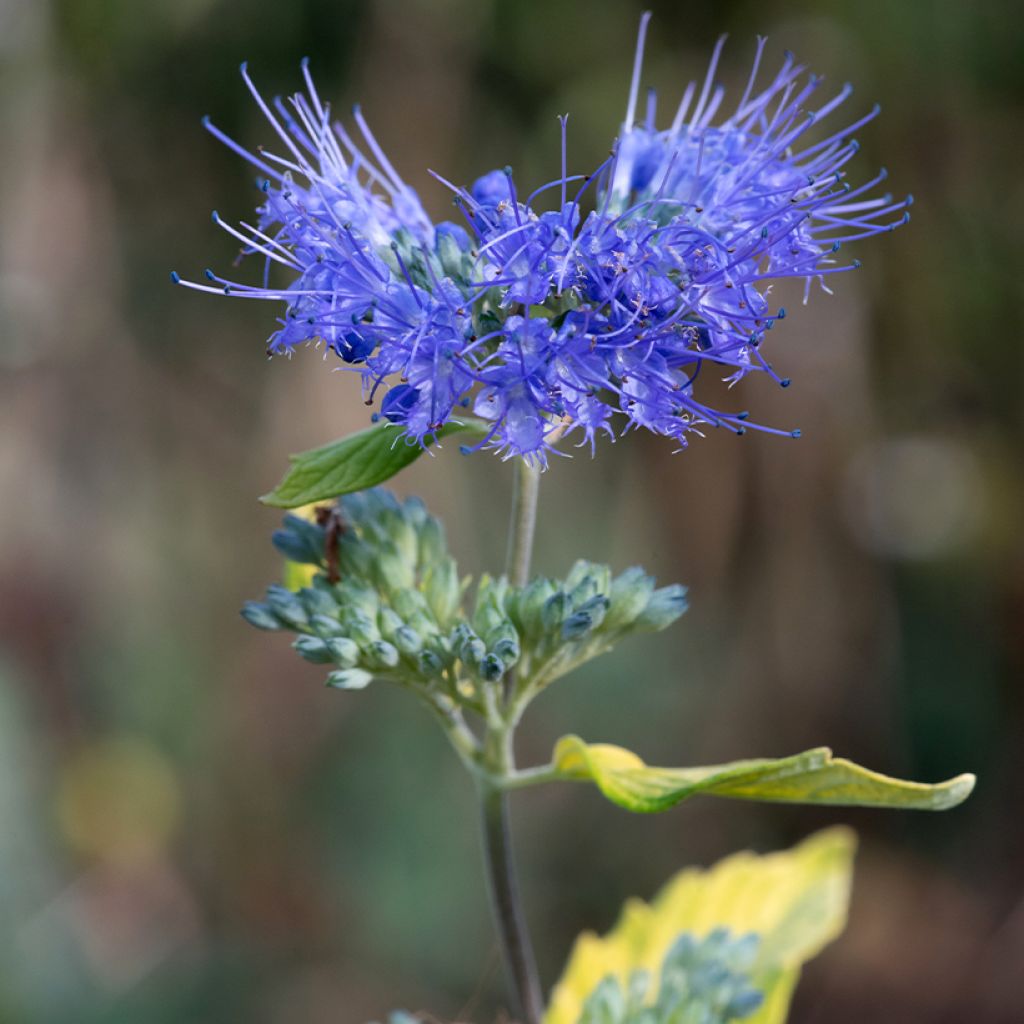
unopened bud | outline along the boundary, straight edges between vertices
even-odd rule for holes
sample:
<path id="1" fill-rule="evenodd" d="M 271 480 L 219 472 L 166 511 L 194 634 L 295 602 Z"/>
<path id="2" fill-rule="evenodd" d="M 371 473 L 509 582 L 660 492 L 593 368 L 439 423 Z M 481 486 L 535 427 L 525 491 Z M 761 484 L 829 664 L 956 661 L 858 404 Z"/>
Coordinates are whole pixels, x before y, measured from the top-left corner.
<path id="1" fill-rule="evenodd" d="M 308 616 L 301 602 L 293 592 L 278 584 L 272 584 L 267 590 L 267 602 L 277 617 L 293 628 L 302 628 L 308 624 Z"/>
<path id="2" fill-rule="evenodd" d="M 316 635 L 326 638 L 344 635 L 345 631 L 338 619 L 330 615 L 313 615 L 310 620 L 310 627 Z"/>
<path id="3" fill-rule="evenodd" d="M 410 656 L 417 654 L 422 647 L 422 641 L 419 635 L 412 629 L 408 626 L 404 625 L 395 631 L 392 640 L 395 645 L 403 655 Z"/>
<path id="4" fill-rule="evenodd" d="M 458 609 L 461 597 L 461 588 L 454 560 L 448 558 L 432 566 L 426 571 L 424 583 L 424 593 L 438 623 L 443 626 L 451 621 Z"/>
<path id="5" fill-rule="evenodd" d="M 606 629 L 615 629 L 630 626 L 647 605 L 655 585 L 655 579 L 639 567 L 632 567 L 621 574 L 613 581 L 610 594 L 611 604 L 605 620 Z"/>
<path id="6" fill-rule="evenodd" d="M 655 632 L 665 628 L 681 616 L 687 609 L 688 605 L 686 588 L 680 585 L 673 585 L 654 591 L 642 613 L 635 619 L 634 626 L 637 630 Z"/>
<path id="7" fill-rule="evenodd" d="M 544 627 L 549 631 L 553 632 L 559 629 L 571 610 L 571 603 L 567 594 L 559 590 L 544 602 L 541 616 Z"/>
<path id="8" fill-rule="evenodd" d="M 343 668 L 349 668 L 355 666 L 360 658 L 360 650 L 358 645 L 351 639 L 344 637 L 333 637 L 325 641 L 333 662 Z"/>
<path id="9" fill-rule="evenodd" d="M 365 688 L 373 679 L 372 673 L 359 668 L 349 668 L 332 671 L 327 677 L 326 685 L 333 688 L 349 690 L 356 690 Z"/>
<path id="10" fill-rule="evenodd" d="M 310 616 L 319 615 L 333 615 L 337 610 L 337 601 L 331 594 L 317 587 L 304 587 L 296 593 L 307 612 Z"/>
<path id="11" fill-rule="evenodd" d="M 399 653 L 395 646 L 387 641 L 378 640 L 371 643 L 364 648 L 364 653 L 368 664 L 375 668 L 394 668 L 399 662 L 400 658 Z"/>
<path id="12" fill-rule="evenodd" d="M 304 635 L 297 638 L 292 645 L 298 654 L 306 660 L 315 664 L 327 664 L 333 660 L 330 649 L 325 641 L 313 636 Z"/>
<path id="13" fill-rule="evenodd" d="M 241 610 L 241 616 L 251 625 L 259 629 L 271 631 L 282 629 L 282 623 L 268 606 L 254 601 L 246 601 Z"/>

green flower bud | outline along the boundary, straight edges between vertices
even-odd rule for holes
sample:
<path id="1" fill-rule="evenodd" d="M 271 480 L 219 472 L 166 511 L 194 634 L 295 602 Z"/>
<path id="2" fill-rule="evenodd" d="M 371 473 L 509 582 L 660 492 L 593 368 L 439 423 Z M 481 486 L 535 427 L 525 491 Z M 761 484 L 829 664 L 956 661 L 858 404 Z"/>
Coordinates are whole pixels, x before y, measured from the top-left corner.
<path id="1" fill-rule="evenodd" d="M 501 660 L 506 669 L 510 668 L 520 661 L 521 650 L 517 641 L 509 638 L 499 641 L 490 652 Z"/>
<path id="2" fill-rule="evenodd" d="M 611 583 L 611 572 L 608 566 L 579 559 L 573 566 L 564 582 L 564 588 L 567 592 L 571 592 L 589 579 L 588 587 L 592 586 L 597 593 L 608 593 Z M 588 597 L 583 597 L 579 600 L 586 600 Z"/>
<path id="3" fill-rule="evenodd" d="M 326 640 L 325 642 L 331 656 L 331 660 L 343 668 L 350 668 L 356 665 L 360 658 L 360 650 L 358 645 L 351 639 L 344 637 L 334 637 Z"/>
<path id="4" fill-rule="evenodd" d="M 379 669 L 392 668 L 398 665 L 400 659 L 399 652 L 393 644 L 383 640 L 378 640 L 366 645 L 363 649 L 366 661 L 371 667 Z"/>
<path id="5" fill-rule="evenodd" d="M 402 655 L 411 656 L 416 654 L 422 649 L 422 641 L 420 637 L 414 630 L 404 625 L 396 630 L 392 639 L 395 645 Z"/>
<path id="6" fill-rule="evenodd" d="M 342 636 L 345 632 L 344 628 L 336 617 L 329 615 L 313 615 L 310 620 L 310 627 L 315 634 L 323 638 Z"/>
<path id="7" fill-rule="evenodd" d="M 586 575 L 569 593 L 570 601 L 573 608 L 579 608 L 591 599 L 601 593 L 598 587 L 598 582 L 594 575 Z M 568 580 L 566 584 L 568 590 Z"/>
<path id="8" fill-rule="evenodd" d="M 585 611 L 579 611 L 573 613 L 566 618 L 561 627 L 561 638 L 566 641 L 573 641 L 581 639 L 593 628 L 594 623 L 592 617 Z"/>
<path id="9" fill-rule="evenodd" d="M 315 523 L 289 513 L 284 518 L 282 528 L 272 533 L 272 543 L 289 560 L 302 564 L 310 564 L 321 565 L 324 557 L 324 531 Z"/>
<path id="10" fill-rule="evenodd" d="M 380 582 L 383 588 L 393 592 L 403 588 L 412 587 L 415 582 L 415 573 L 414 564 L 411 560 L 406 559 L 394 543 L 387 543 L 380 546 L 376 554 L 375 565 L 375 576 Z"/>
<path id="11" fill-rule="evenodd" d="M 382 636 L 387 639 L 392 639 L 395 633 L 403 627 L 404 623 L 400 616 L 390 608 L 386 607 L 381 609 L 378 618 L 378 624 Z"/>
<path id="12" fill-rule="evenodd" d="M 304 635 L 297 638 L 292 645 L 298 654 L 306 660 L 315 664 L 327 664 L 333 660 L 331 652 L 326 642 L 316 637 Z"/>
<path id="13" fill-rule="evenodd" d="M 395 611 L 407 622 L 413 619 L 416 615 L 429 611 L 429 607 L 423 594 L 415 588 L 402 588 L 391 595 L 391 604 Z"/>
<path id="14" fill-rule="evenodd" d="M 350 530 L 345 530 L 337 539 L 338 568 L 342 578 L 353 578 L 359 580 L 365 580 L 369 578 L 373 569 L 374 558 L 372 550 L 367 546 Z"/>
<path id="15" fill-rule="evenodd" d="M 530 582 L 525 588 L 514 593 L 509 603 L 509 609 L 513 618 L 525 634 L 534 635 L 541 630 L 544 624 L 542 615 L 545 604 L 556 592 L 554 584 L 548 579 L 541 577 Z"/>
<path id="16" fill-rule="evenodd" d="M 345 611 L 344 616 L 344 623 L 347 635 L 361 647 L 365 647 L 380 640 L 379 632 L 373 620 L 358 611 Z"/>
<path id="17" fill-rule="evenodd" d="M 505 670 L 505 666 L 501 658 L 493 653 L 488 653 L 480 662 L 478 670 L 482 678 L 490 682 L 494 682 L 500 679 Z"/>
<path id="18" fill-rule="evenodd" d="M 554 632 L 560 629 L 562 624 L 571 611 L 571 602 L 568 595 L 562 591 L 558 591 L 545 601 L 541 614 L 542 624 L 547 631 Z"/>
<path id="19" fill-rule="evenodd" d="M 254 601 L 248 601 L 243 606 L 240 614 L 250 625 L 263 630 L 274 631 L 282 629 L 282 623 L 268 606 Z"/>
<path id="20" fill-rule="evenodd" d="M 673 585 L 654 591 L 644 610 L 634 621 L 634 628 L 639 631 L 654 632 L 665 628 L 681 616 L 688 609 L 687 588 L 680 585 Z"/>
<path id="21" fill-rule="evenodd" d="M 418 659 L 419 669 L 422 674 L 429 676 L 437 676 L 443 671 L 444 663 L 442 659 L 435 651 L 427 649 L 420 652 Z"/>
<path id="22" fill-rule="evenodd" d="M 418 634 L 425 639 L 429 637 L 433 637 L 439 634 L 437 624 L 429 613 L 417 613 L 406 620 L 406 624 Z"/>
<path id="23" fill-rule="evenodd" d="M 272 584 L 267 590 L 267 602 L 276 616 L 289 626 L 296 629 L 305 627 L 308 623 L 308 616 L 301 602 L 293 592 L 278 584 Z"/>
<path id="24" fill-rule="evenodd" d="M 458 611 L 462 590 L 458 577 L 456 565 L 453 559 L 449 558 L 427 568 L 424 575 L 423 591 L 429 605 L 438 623 L 442 625 L 449 623 Z"/>
<path id="25" fill-rule="evenodd" d="M 320 588 L 304 587 L 296 593 L 310 617 L 316 615 L 334 615 L 337 611 L 337 602 L 333 595 Z"/>
<path id="26" fill-rule="evenodd" d="M 448 555 L 443 528 L 437 519 L 428 516 L 419 531 L 419 542 L 418 561 L 423 568 L 444 560 Z"/>
<path id="27" fill-rule="evenodd" d="M 630 626 L 647 605 L 655 586 L 655 579 L 639 567 L 632 567 L 621 574 L 613 581 L 610 594 L 611 605 L 605 620 L 605 628 L 610 629 L 617 629 Z"/>
<path id="28" fill-rule="evenodd" d="M 597 628 L 601 626 L 605 618 L 610 605 L 610 599 L 603 594 L 600 594 L 590 599 L 581 606 L 577 608 L 577 612 L 581 613 L 585 613 L 590 617 L 592 624 L 592 628 Z"/>
<path id="29" fill-rule="evenodd" d="M 459 623 L 452 632 L 452 647 L 455 654 L 465 665 L 476 667 L 485 656 L 487 652 L 486 646 L 482 640 L 477 636 L 469 625 L 465 623 Z"/>
<path id="30" fill-rule="evenodd" d="M 349 578 L 342 581 L 337 588 L 337 598 L 339 607 L 347 614 L 354 612 L 375 620 L 379 612 L 381 603 L 380 598 L 375 588 L 368 583 Z"/>
<path id="31" fill-rule="evenodd" d="M 363 689 L 373 680 L 373 674 L 359 668 L 349 668 L 332 671 L 327 677 L 326 685 L 333 688 L 352 690 Z"/>
<path id="32" fill-rule="evenodd" d="M 417 563 L 419 555 L 420 540 L 417 527 L 417 522 L 422 516 L 425 511 L 418 499 L 410 498 L 407 502 L 402 514 L 395 517 L 389 532 L 390 539 L 400 557 L 412 570 Z M 414 510 L 418 504 L 419 514 Z"/>

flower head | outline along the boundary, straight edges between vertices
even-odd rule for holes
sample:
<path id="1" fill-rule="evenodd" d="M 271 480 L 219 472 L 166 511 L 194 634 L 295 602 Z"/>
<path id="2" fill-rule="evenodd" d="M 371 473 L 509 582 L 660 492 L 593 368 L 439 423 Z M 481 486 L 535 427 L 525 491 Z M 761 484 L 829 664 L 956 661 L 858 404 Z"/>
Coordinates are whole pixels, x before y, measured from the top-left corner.
<path id="1" fill-rule="evenodd" d="M 574 432 L 592 448 L 598 436 L 640 426 L 686 445 L 689 435 L 711 425 L 742 433 L 750 423 L 745 412 L 712 408 L 698 397 L 698 379 L 707 364 L 731 383 L 756 370 L 787 386 L 761 352 L 766 334 L 786 312 L 770 302 L 770 284 L 783 278 L 803 279 L 805 288 L 860 265 L 839 255 L 841 246 L 903 224 L 911 201 L 873 195 L 885 172 L 856 188 L 847 183 L 846 166 L 858 150 L 853 133 L 876 115 L 878 109 L 800 148 L 803 138 L 850 97 L 850 86 L 815 105 L 822 82 L 787 55 L 777 73 L 758 87 L 766 41 L 759 39 L 750 78 L 737 103 L 724 115 L 725 90 L 714 82 L 723 41 L 718 41 L 703 83 L 689 83 L 668 127 L 657 127 L 657 96 L 650 92 L 642 122 L 636 117 L 648 14 L 642 19 L 625 121 L 608 160 L 587 176 L 566 173 L 566 118 L 562 118 L 562 174 L 523 198 L 509 169 L 491 171 L 466 190 L 434 175 L 452 194 L 463 223 L 434 223 L 389 162 L 357 107 L 353 117 L 359 141 L 331 117 L 303 63 L 306 91 L 286 102 L 265 102 L 243 67 L 243 77 L 285 149 L 281 156 L 246 151 L 208 122 L 208 130 L 259 168 L 264 196 L 257 223 L 239 228 L 214 220 L 267 263 L 261 285 L 231 283 L 208 270 L 208 284 L 181 283 L 207 291 L 285 302 L 285 312 L 268 343 L 270 353 L 288 353 L 301 343 L 323 344 L 362 376 L 367 399 L 420 443 L 470 405 L 492 428 L 480 446 L 543 461 L 554 433 Z M 271 287 L 272 264 L 282 267 L 288 283 Z"/>

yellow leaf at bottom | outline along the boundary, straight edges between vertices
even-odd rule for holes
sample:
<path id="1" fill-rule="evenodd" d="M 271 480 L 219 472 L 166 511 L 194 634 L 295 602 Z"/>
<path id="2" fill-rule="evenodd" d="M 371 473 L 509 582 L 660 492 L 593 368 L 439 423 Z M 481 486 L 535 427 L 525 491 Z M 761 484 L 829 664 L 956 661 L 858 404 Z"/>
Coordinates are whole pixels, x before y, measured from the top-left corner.
<path id="1" fill-rule="evenodd" d="M 628 900 L 615 927 L 603 938 L 587 931 L 577 939 L 564 973 L 554 990 L 543 1024 L 576 1024 L 588 996 L 610 974 L 625 984 L 633 971 L 644 970 L 656 978 L 666 953 L 679 935 L 686 931 L 701 939 L 716 928 L 729 928 L 736 936 L 755 931 L 761 938 L 752 983 L 764 993 L 764 1003 L 744 1024 L 782 1024 L 802 965 L 836 937 L 845 926 L 856 842 L 853 832 L 845 828 L 832 828 L 814 835 L 791 850 L 765 855 L 738 852 L 709 869 L 685 869 L 673 878 L 650 904 L 637 900 Z"/>

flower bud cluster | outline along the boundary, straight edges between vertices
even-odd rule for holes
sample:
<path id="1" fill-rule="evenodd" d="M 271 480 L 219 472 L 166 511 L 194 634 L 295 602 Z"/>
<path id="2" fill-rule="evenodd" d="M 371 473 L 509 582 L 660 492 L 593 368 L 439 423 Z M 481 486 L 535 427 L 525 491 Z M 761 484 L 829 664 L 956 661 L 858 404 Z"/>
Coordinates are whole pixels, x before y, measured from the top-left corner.
<path id="1" fill-rule="evenodd" d="M 534 692 L 582 663 L 606 651 L 627 634 L 662 630 L 686 611 L 685 589 L 677 585 L 656 589 L 654 579 L 635 567 L 614 578 L 608 566 L 579 561 L 563 581 L 539 577 L 523 588 L 512 587 L 504 577 L 481 577 L 470 610 L 463 610 L 468 580 L 460 579 L 454 559 L 448 553 L 442 528 L 417 498 L 400 501 L 383 489 L 342 496 L 332 510 L 323 510 L 314 521 L 290 514 L 273 538 L 276 547 L 292 562 L 310 564 L 318 569 L 309 584 L 295 591 L 277 583 L 268 588 L 264 602 L 247 602 L 241 615 L 256 628 L 296 632 L 293 648 L 307 661 L 331 667 L 327 685 L 345 689 L 362 689 L 375 677 L 445 693 L 456 702 L 479 711 L 486 707 L 488 689 L 515 668 L 519 692 Z"/>
<path id="2" fill-rule="evenodd" d="M 763 995 L 750 981 L 760 942 L 755 932 L 735 938 L 728 929 L 718 927 L 701 940 L 686 932 L 678 938 L 664 959 L 657 994 L 653 996 L 650 976 L 644 971 L 634 972 L 625 987 L 613 975 L 604 979 L 587 1000 L 578 1024 L 674 1024 L 679 1021 L 700 1024 L 725 1024 L 747 1018 L 763 1004 Z"/>

